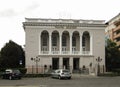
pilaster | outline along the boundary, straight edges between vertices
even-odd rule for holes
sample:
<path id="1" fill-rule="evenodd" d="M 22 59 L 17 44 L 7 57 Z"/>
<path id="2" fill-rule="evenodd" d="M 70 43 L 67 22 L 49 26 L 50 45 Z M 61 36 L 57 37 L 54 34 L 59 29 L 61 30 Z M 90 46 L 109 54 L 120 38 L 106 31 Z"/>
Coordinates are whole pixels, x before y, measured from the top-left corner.
<path id="1" fill-rule="evenodd" d="M 82 54 L 82 35 L 80 33 L 80 54 Z"/>
<path id="2" fill-rule="evenodd" d="M 49 55 L 51 52 L 51 41 L 52 43 L 51 38 L 51 34 L 49 34 Z"/>
<path id="3" fill-rule="evenodd" d="M 69 61 L 70 67 L 70 72 L 72 72 L 73 68 L 73 57 L 70 57 Z"/>
<path id="4" fill-rule="evenodd" d="M 59 69 L 63 69 L 63 58 L 61 57 L 59 57 Z"/>
<path id="5" fill-rule="evenodd" d="M 41 33 L 39 36 L 39 54 L 41 54 Z"/>
<path id="6" fill-rule="evenodd" d="M 93 36 L 91 34 L 90 39 L 90 53 L 92 56 L 93 52 Z"/>
<path id="7" fill-rule="evenodd" d="M 59 37 L 59 51 L 61 55 L 62 49 L 62 34 L 60 34 Z"/>
<path id="8" fill-rule="evenodd" d="M 72 34 L 70 34 L 70 54 L 72 54 Z"/>

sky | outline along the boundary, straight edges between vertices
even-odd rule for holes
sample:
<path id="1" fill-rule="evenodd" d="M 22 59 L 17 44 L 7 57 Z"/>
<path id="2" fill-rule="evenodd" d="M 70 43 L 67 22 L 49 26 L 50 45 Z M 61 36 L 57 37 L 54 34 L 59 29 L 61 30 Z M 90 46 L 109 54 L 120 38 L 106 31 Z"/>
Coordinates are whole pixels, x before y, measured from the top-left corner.
<path id="1" fill-rule="evenodd" d="M 25 20 L 25 18 L 55 18 L 75 19 L 80 19 L 99 20 L 105 20 L 106 22 L 108 21 L 115 16 L 120 13 L 120 0 L 0 0 L 0 49 L 7 43 L 11 40 L 22 46 L 25 45 L 25 31 L 24 31 L 22 22 L 26 21 Z"/>

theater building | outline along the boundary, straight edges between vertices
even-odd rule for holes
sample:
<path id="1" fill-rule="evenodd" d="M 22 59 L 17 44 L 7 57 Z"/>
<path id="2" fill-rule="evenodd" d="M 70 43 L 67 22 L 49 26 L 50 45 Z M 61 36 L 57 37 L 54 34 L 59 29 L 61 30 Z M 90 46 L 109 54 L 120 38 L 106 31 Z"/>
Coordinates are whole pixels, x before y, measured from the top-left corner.
<path id="1" fill-rule="evenodd" d="M 25 37 L 26 35 L 25 42 L 26 40 L 25 49 L 26 63 L 27 73 L 44 73 L 50 70 L 57 69 L 68 69 L 72 72 L 78 72 L 82 69 L 85 68 L 87 69 L 89 74 L 92 73 L 96 74 L 96 73 L 98 69 L 98 63 L 99 65 L 100 72 L 104 72 L 105 66 L 105 24 L 103 20 L 86 20 L 66 19 L 50 19 L 30 18 L 25 18 L 25 22 L 23 22 L 23 26 L 25 31 Z"/>

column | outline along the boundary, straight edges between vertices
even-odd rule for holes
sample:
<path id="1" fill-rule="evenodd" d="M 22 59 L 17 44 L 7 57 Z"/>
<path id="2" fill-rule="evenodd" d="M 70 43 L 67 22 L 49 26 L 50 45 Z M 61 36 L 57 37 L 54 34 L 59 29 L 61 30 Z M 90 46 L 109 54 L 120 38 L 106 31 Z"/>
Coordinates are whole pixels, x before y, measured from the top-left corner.
<path id="1" fill-rule="evenodd" d="M 63 69 L 63 58 L 61 56 L 59 59 L 59 69 Z"/>
<path id="2" fill-rule="evenodd" d="M 91 34 L 90 39 L 90 53 L 92 56 L 93 52 L 93 36 Z"/>
<path id="3" fill-rule="evenodd" d="M 51 54 L 51 41 L 52 43 L 51 38 L 51 34 L 49 34 L 49 54 Z"/>
<path id="4" fill-rule="evenodd" d="M 60 33 L 59 38 L 59 51 L 61 55 L 62 49 L 62 35 Z"/>
<path id="5" fill-rule="evenodd" d="M 82 35 L 80 35 L 80 56 L 82 53 Z"/>
<path id="6" fill-rule="evenodd" d="M 69 62 L 70 67 L 70 71 L 72 74 L 73 66 L 73 57 L 70 57 Z"/>
<path id="7" fill-rule="evenodd" d="M 41 35 L 40 33 L 39 40 L 39 54 L 41 54 L 41 43 L 42 45 L 41 40 Z"/>
<path id="8" fill-rule="evenodd" d="M 70 34 L 70 54 L 72 54 L 72 34 Z"/>

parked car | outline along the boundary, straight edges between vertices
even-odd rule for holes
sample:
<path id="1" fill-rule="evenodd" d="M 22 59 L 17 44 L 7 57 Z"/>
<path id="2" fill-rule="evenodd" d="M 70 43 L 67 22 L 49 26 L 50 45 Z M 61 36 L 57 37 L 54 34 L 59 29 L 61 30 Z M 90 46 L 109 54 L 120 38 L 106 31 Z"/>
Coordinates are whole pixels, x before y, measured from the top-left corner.
<path id="1" fill-rule="evenodd" d="M 20 71 L 17 69 L 6 69 L 4 73 L 2 75 L 3 80 L 4 79 L 8 79 L 12 80 L 13 79 L 21 79 L 22 76 Z"/>
<path id="2" fill-rule="evenodd" d="M 69 70 L 65 69 L 59 69 L 57 70 L 56 70 L 51 73 L 51 77 L 54 78 L 62 79 L 63 78 L 71 79 L 71 74 Z"/>

